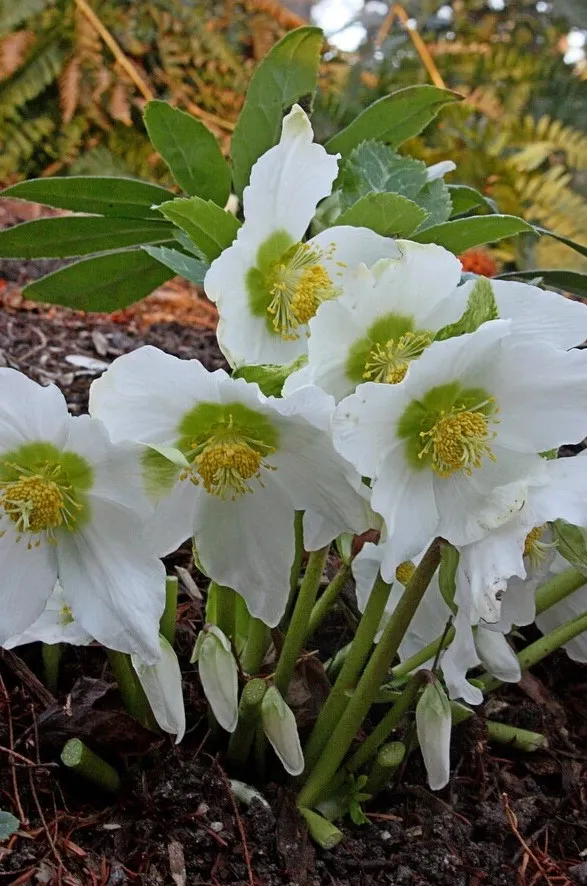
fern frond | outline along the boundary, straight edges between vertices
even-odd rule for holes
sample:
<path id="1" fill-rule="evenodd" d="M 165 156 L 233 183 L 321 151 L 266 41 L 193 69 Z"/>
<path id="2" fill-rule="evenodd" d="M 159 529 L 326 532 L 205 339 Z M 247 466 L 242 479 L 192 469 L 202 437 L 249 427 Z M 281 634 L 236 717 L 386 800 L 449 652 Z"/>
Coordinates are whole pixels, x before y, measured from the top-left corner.
<path id="1" fill-rule="evenodd" d="M 33 17 L 33 16 L 38 15 L 46 9 L 55 5 L 55 0 L 0 0 L 0 34 L 7 34 L 22 22 Z"/>
<path id="2" fill-rule="evenodd" d="M 522 171 L 530 171 L 537 168 L 550 156 L 556 152 L 564 155 L 567 166 L 576 169 L 587 169 L 587 135 L 563 124 L 560 120 L 544 115 L 538 120 L 527 114 L 522 120 L 511 120 L 509 127 L 512 145 L 526 145 L 514 158 L 515 165 Z"/>
<path id="3" fill-rule="evenodd" d="M 0 80 L 10 77 L 21 65 L 24 61 L 27 53 L 35 40 L 35 35 L 33 31 L 25 29 L 13 32 L 0 40 Z"/>
<path id="4" fill-rule="evenodd" d="M 35 98 L 51 83 L 56 79 L 59 73 L 64 54 L 62 49 L 57 39 L 51 38 L 34 46 L 24 64 L 8 79 L 0 83 L 0 110 L 7 111 L 16 107 L 20 107 L 30 100 Z"/>
<path id="5" fill-rule="evenodd" d="M 63 123 L 68 124 L 72 119 L 79 102 L 81 77 L 82 75 L 79 57 L 73 56 L 67 63 L 63 69 L 58 79 L 59 99 Z"/>

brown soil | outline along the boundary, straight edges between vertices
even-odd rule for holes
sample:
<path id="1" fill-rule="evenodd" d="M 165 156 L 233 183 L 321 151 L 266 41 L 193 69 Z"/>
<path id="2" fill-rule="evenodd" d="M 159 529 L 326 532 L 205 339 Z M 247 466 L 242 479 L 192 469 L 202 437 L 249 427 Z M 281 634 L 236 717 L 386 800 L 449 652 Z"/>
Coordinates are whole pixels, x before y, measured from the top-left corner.
<path id="1" fill-rule="evenodd" d="M 208 732 L 205 705 L 189 655 L 202 619 L 202 597 L 185 573 L 180 599 L 177 647 L 183 670 L 189 732 L 180 747 L 141 728 L 122 712 L 102 651 L 94 647 L 65 650 L 57 700 L 34 677 L 42 673 L 39 650 L 31 646 L 0 656 L 0 807 L 14 813 L 22 822 L 17 833 L 0 846 L 0 882 L 8 884 L 53 884 L 171 886 L 198 884 L 253 886 L 563 886 L 587 884 L 587 813 L 586 808 L 587 670 L 558 653 L 521 684 L 495 693 L 475 722 L 460 726 L 453 734 L 453 776 L 449 786 L 437 795 L 428 790 L 421 762 L 416 752 L 392 786 L 369 809 L 369 825 L 344 827 L 345 838 L 332 852 L 317 850 L 308 840 L 289 788 L 272 780 L 262 789 L 269 808 L 255 801 L 248 807 L 237 804 L 222 766 L 225 743 Z M 177 322 L 145 323 L 135 314 L 122 323 L 106 317 L 22 304 L 18 288 L 24 270 L 0 265 L 7 281 L 0 310 L 0 364 L 21 369 L 41 383 L 58 382 L 75 414 L 86 409 L 88 387 L 99 368 L 74 366 L 65 358 L 73 356 L 107 362 L 147 342 L 182 357 L 198 357 L 211 369 L 224 364 L 211 331 Z M 116 801 L 72 777 L 58 764 L 60 748 L 75 733 L 125 773 L 123 790 Z M 546 733 L 550 750 L 527 755 L 486 742 L 483 715 Z M 334 615 L 311 644 L 323 659 L 340 640 L 353 613 L 352 596 L 346 597 L 342 613 Z M 168 570 L 183 566 L 196 583 L 203 584 L 186 548 L 168 560 Z M 304 672 L 311 703 L 321 682 L 319 664 Z"/>

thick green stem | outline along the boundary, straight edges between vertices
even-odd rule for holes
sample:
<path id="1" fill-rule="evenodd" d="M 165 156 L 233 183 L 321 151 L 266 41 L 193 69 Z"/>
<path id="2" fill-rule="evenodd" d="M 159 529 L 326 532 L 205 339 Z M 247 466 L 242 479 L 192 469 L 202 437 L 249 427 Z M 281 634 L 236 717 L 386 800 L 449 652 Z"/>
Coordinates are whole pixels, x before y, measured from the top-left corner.
<path id="1" fill-rule="evenodd" d="M 376 727 L 362 743 L 345 766 L 347 771 L 354 772 L 358 770 L 376 754 L 379 747 L 391 734 L 398 725 L 413 703 L 422 684 L 420 677 L 416 674 L 408 682 L 390 710 L 385 715 Z"/>
<path id="2" fill-rule="evenodd" d="M 42 654 L 45 684 L 51 693 L 56 694 L 58 686 L 60 663 L 62 655 L 62 645 L 58 643 L 54 644 L 50 644 L 42 643 Z"/>
<path id="3" fill-rule="evenodd" d="M 343 834 L 334 824 L 315 812 L 309 809 L 301 807 L 299 811 L 304 818 L 307 824 L 309 832 L 313 840 L 322 848 L 328 850 L 332 849 L 342 840 Z"/>
<path id="4" fill-rule="evenodd" d="M 560 574 L 556 575 L 539 587 L 536 593 L 536 613 L 539 614 L 559 602 L 570 594 L 577 590 L 583 585 L 587 583 L 587 577 L 577 570 L 573 568 L 569 568 Z"/>
<path id="5" fill-rule="evenodd" d="M 487 720 L 485 723 L 487 730 L 487 735 L 489 740 L 502 744 L 508 745 L 524 752 L 532 752 L 548 748 L 548 740 L 544 735 L 531 731 L 514 727 L 508 724 L 501 723 L 496 721 Z"/>
<path id="6" fill-rule="evenodd" d="M 452 625 L 443 635 L 438 637 L 433 641 L 410 658 L 392 668 L 392 673 L 394 677 L 399 677 L 406 676 L 429 661 L 435 659 L 439 652 L 448 647 L 454 638 L 455 634 L 455 630 Z"/>
<path id="7" fill-rule="evenodd" d="M 383 746 L 379 751 L 371 769 L 364 791 L 374 797 L 383 790 L 394 772 L 395 772 L 402 762 L 406 753 L 406 748 L 402 742 L 391 742 Z"/>
<path id="8" fill-rule="evenodd" d="M 266 652 L 270 641 L 270 629 L 259 619 L 251 618 L 249 622 L 248 632 L 246 644 L 243 652 L 241 656 L 241 667 L 246 674 L 255 675 L 259 673 Z"/>
<path id="9" fill-rule="evenodd" d="M 236 730 L 232 733 L 229 743 L 227 757 L 228 762 L 235 767 L 243 766 L 249 756 L 255 736 L 255 730 L 261 714 L 261 706 L 267 688 L 265 683 L 262 679 L 256 678 L 246 683 L 242 693 L 239 705 L 239 716 Z"/>
<path id="10" fill-rule="evenodd" d="M 296 601 L 298 589 L 298 584 L 304 551 L 303 542 L 303 511 L 296 511 L 294 522 L 294 557 L 290 572 L 290 592 L 284 616 L 281 623 L 281 627 L 284 631 L 289 624 Z"/>
<path id="11" fill-rule="evenodd" d="M 316 631 L 323 621 L 340 594 L 351 573 L 351 569 L 349 565 L 343 564 L 318 600 L 315 604 L 312 610 L 308 626 L 307 639 Z"/>
<path id="12" fill-rule="evenodd" d="M 121 785 L 119 774 L 114 768 L 93 752 L 79 739 L 73 738 L 65 744 L 61 753 L 61 759 L 63 764 L 80 776 L 96 785 L 103 790 L 112 793 L 117 793 Z"/>
<path id="13" fill-rule="evenodd" d="M 286 634 L 283 648 L 280 655 L 275 673 L 274 682 L 276 687 L 285 699 L 289 684 L 297 661 L 303 646 L 307 633 L 307 627 L 320 584 L 321 579 L 329 550 L 329 544 L 323 548 L 314 552 L 310 555 L 289 626 Z"/>
<path id="14" fill-rule="evenodd" d="M 210 582 L 208 593 L 214 593 L 216 602 L 216 624 L 228 639 L 234 639 L 235 633 L 235 593 L 231 588 L 219 585 L 214 582 Z"/>
<path id="15" fill-rule="evenodd" d="M 365 669 L 357 687 L 330 739 L 299 796 L 299 806 L 312 807 L 322 794 L 328 790 L 329 783 L 344 758 L 385 678 L 407 629 L 440 562 L 441 540 L 437 538 L 429 547 L 404 592 L 392 616 L 388 622 L 383 634 Z"/>
<path id="16" fill-rule="evenodd" d="M 329 741 L 349 701 L 348 692 L 354 689 L 371 650 L 389 595 L 391 587 L 378 576 L 375 582 L 356 632 L 336 681 L 326 701 L 321 710 L 304 750 L 306 765 L 305 772 L 310 773 Z"/>
<path id="17" fill-rule="evenodd" d="M 168 642 L 172 646 L 174 645 L 176 628 L 177 612 L 178 586 L 178 578 L 174 576 L 167 576 L 166 581 L 166 593 L 165 608 L 160 623 L 160 633 Z"/>
<path id="18" fill-rule="evenodd" d="M 130 656 L 114 650 L 107 650 L 109 661 L 126 711 L 145 727 L 154 730 L 158 729 L 145 694 L 140 684 L 130 661 Z"/>

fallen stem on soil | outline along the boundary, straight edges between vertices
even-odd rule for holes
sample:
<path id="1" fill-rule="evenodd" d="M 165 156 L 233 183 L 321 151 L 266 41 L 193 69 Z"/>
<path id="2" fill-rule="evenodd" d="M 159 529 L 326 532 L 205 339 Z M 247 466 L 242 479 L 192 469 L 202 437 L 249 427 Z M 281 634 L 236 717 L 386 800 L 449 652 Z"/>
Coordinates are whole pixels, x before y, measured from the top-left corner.
<path id="1" fill-rule="evenodd" d="M 63 764 L 80 776 L 106 791 L 112 793 L 117 793 L 121 785 L 120 776 L 114 768 L 93 752 L 80 739 L 72 738 L 65 744 L 61 753 L 61 759 Z"/>

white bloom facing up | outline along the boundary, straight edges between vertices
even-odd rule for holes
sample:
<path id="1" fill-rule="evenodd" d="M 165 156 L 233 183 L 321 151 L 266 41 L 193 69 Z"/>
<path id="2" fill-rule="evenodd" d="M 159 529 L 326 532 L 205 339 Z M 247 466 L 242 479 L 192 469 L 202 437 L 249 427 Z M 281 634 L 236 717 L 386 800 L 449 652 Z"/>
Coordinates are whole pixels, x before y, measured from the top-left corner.
<path id="1" fill-rule="evenodd" d="M 363 262 L 369 265 L 381 258 L 398 255 L 394 242 L 367 229 L 343 226 L 328 229 L 304 243 L 303 238 L 320 200 L 329 195 L 338 171 L 338 159 L 313 141 L 313 131 L 308 117 L 298 104 L 284 119 L 280 143 L 260 157 L 252 169 L 250 183 L 243 193 L 244 222 L 234 243 L 214 261 L 206 276 L 204 285 L 208 297 L 217 304 L 219 315 L 217 335 L 220 346 L 232 366 L 247 364 L 284 364 L 307 352 L 308 322 L 322 302 L 338 295 L 348 270 Z"/>
<path id="2" fill-rule="evenodd" d="M 138 446 L 113 446 L 101 421 L 85 416 L 72 418 L 61 393 L 55 386 L 42 387 L 15 370 L 0 368 L 0 560 L 2 567 L 0 645 L 29 629 L 42 614 L 59 578 L 67 606 L 80 627 L 107 647 L 137 655 L 150 664 L 159 659 L 159 621 L 165 604 L 165 572 L 146 541 L 143 519 L 150 509 L 142 487 Z"/>
<path id="3" fill-rule="evenodd" d="M 294 556 L 294 511 L 310 509 L 325 519 L 312 527 L 312 540 L 305 539 L 306 546 L 321 546 L 343 531 L 361 532 L 368 528 L 371 513 L 367 502 L 350 479 L 356 473 L 333 449 L 329 426 L 334 400 L 319 389 L 308 387 L 285 399 L 266 398 L 256 384 L 230 378 L 222 369 L 210 374 L 197 360 L 184 361 L 147 346 L 115 360 L 107 372 L 91 386 L 90 410 L 105 421 L 114 440 L 132 439 L 148 445 L 143 460 L 145 480 L 152 497 L 159 500 L 151 527 L 160 555 L 170 552 L 192 534 L 203 570 L 218 584 L 228 586 L 243 596 L 251 614 L 274 627 L 283 614 L 289 592 L 289 575 Z"/>
<path id="4" fill-rule="evenodd" d="M 460 299 L 456 303 L 450 297 L 460 281 L 461 265 L 458 259 L 442 247 L 396 240 L 400 254 L 398 258 L 380 260 L 370 270 L 363 264 L 347 280 L 342 295 L 337 299 L 324 303 L 309 323 L 308 365 L 288 377 L 283 392 L 288 393 L 305 384 L 312 382 L 334 396 L 337 401 L 353 392 L 358 385 L 366 381 L 396 383 L 403 379 L 412 360 L 417 359 L 431 343 L 439 329 L 458 320 L 463 312 Z"/>
<path id="5" fill-rule="evenodd" d="M 391 580 L 398 564 L 415 556 L 432 537 L 440 536 L 460 547 L 477 541 L 510 520 L 523 506 L 527 485 L 547 483 L 546 461 L 538 454 L 583 438 L 587 429 L 584 406 L 587 389 L 587 354 L 580 351 L 565 352 L 541 341 L 533 344 L 510 333 L 510 321 L 498 320 L 485 323 L 472 333 L 432 343 L 412 365 L 403 382 L 393 385 L 365 383 L 337 406 L 333 422 L 335 447 L 364 475 L 373 479 L 372 508 L 383 516 L 389 541 L 382 567 L 383 579 Z"/>

